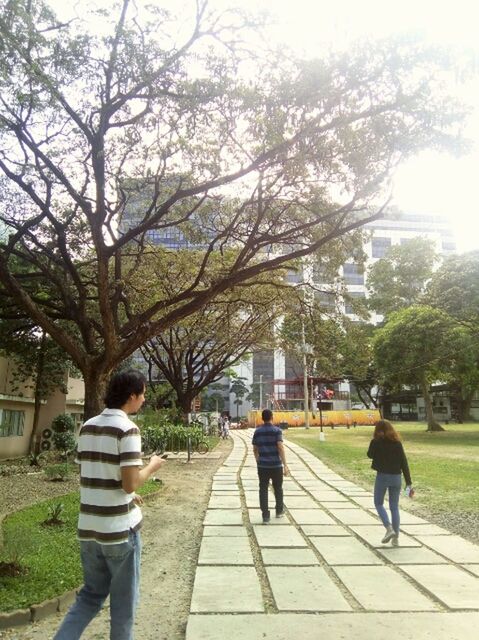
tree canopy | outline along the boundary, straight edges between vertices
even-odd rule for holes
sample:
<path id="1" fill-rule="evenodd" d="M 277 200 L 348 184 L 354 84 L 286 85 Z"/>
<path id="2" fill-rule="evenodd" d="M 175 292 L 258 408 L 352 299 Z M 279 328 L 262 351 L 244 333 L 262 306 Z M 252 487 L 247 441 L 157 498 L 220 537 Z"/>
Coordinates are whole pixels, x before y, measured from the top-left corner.
<path id="1" fill-rule="evenodd" d="M 400 160 L 426 147 L 459 148 L 457 129 L 465 114 L 438 85 L 445 58 L 413 41 L 375 42 L 319 60 L 301 60 L 282 51 L 259 51 L 256 40 L 246 34 L 252 22 L 238 13 L 216 14 L 201 0 L 192 14 L 170 15 L 163 6 L 126 0 L 92 11 L 85 7 L 81 17 L 61 23 L 41 0 L 1 1 L 0 6 L 0 190 L 0 293 L 9 311 L 41 328 L 68 354 L 82 372 L 86 387 L 85 415 L 99 411 L 104 386 L 112 370 L 150 338 L 162 333 L 230 288 L 315 251 L 380 214 L 391 175 Z M 174 235 L 188 247 L 175 253 L 151 248 L 160 238 L 164 247 Z M 188 248 L 202 250 L 197 269 L 191 270 Z M 151 288 L 151 275 L 170 283 L 161 294 Z"/>
<path id="2" fill-rule="evenodd" d="M 434 244 L 431 240 L 421 237 L 409 239 L 405 244 L 391 246 L 383 258 L 378 259 L 369 269 L 367 280 L 367 286 L 369 294 L 368 303 L 371 309 L 384 316 L 421 301 L 428 282 L 432 276 L 434 264 L 437 260 Z"/>

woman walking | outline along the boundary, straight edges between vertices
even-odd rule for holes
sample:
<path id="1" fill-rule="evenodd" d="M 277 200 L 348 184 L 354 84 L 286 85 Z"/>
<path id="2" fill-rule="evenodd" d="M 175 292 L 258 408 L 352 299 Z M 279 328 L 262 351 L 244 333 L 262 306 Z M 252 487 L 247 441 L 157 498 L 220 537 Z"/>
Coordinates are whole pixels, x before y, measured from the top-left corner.
<path id="1" fill-rule="evenodd" d="M 407 460 L 399 435 L 388 420 L 380 420 L 375 423 L 375 430 L 366 456 L 372 459 L 372 468 L 377 472 L 374 489 L 374 503 L 378 514 L 387 531 L 380 542 L 385 543 L 391 541 L 393 546 L 398 546 L 398 541 L 400 526 L 399 499 L 401 488 L 401 472 L 404 476 L 406 485 L 410 492 L 412 483 Z M 388 492 L 391 521 L 384 505 L 384 499 L 387 490 Z"/>

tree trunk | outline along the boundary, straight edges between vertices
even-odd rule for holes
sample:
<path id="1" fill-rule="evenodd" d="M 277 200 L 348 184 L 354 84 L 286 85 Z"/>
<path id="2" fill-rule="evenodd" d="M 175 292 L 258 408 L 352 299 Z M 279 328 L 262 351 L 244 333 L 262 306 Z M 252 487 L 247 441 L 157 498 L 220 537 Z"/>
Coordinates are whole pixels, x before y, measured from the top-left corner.
<path id="1" fill-rule="evenodd" d="M 435 419 L 433 415 L 433 407 L 429 390 L 429 386 L 424 377 L 421 382 L 421 386 L 424 400 L 425 404 L 427 424 L 427 431 L 444 431 L 444 429 Z"/>
<path id="2" fill-rule="evenodd" d="M 104 372 L 106 371 L 94 371 L 83 372 L 83 376 L 85 389 L 84 416 L 84 420 L 86 420 L 101 413 L 104 408 L 104 398 L 108 381 L 112 371 Z"/>
<path id="3" fill-rule="evenodd" d="M 475 390 L 464 393 L 464 397 L 461 393 L 459 408 L 459 414 L 458 418 L 460 423 L 462 423 L 465 421 L 470 420 L 470 411 L 473 397 L 474 397 Z"/>
<path id="4" fill-rule="evenodd" d="M 34 410 L 32 430 L 29 443 L 29 452 L 34 456 L 33 460 L 34 460 L 33 464 L 36 464 L 36 456 L 40 453 L 41 439 L 41 434 L 37 433 L 38 429 L 41 404 L 41 381 L 43 376 L 45 353 L 46 335 L 43 330 L 40 343 L 36 370 L 35 375 L 34 406 Z"/>

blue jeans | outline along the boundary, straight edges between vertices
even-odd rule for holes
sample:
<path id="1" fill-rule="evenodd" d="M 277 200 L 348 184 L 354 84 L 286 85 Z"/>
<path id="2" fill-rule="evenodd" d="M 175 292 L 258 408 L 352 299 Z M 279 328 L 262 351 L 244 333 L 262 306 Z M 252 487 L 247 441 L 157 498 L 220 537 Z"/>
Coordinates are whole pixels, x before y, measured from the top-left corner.
<path id="1" fill-rule="evenodd" d="M 398 535 L 400 526 L 399 499 L 401 488 L 401 474 L 390 474 L 377 472 L 374 488 L 374 504 L 378 514 L 384 526 L 387 527 L 391 525 L 388 514 L 384 506 L 384 500 L 387 489 L 389 496 L 389 507 L 391 512 L 392 528 Z"/>
<path id="2" fill-rule="evenodd" d="M 80 551 L 84 577 L 84 585 L 78 594 L 76 601 L 69 610 L 53 640 L 76 640 L 80 638 L 87 625 L 99 612 L 106 598 L 110 594 L 110 640 L 132 640 L 135 611 L 139 595 L 140 560 L 141 554 L 141 538 L 139 532 L 130 531 L 128 542 L 107 545 L 91 541 L 80 541 Z"/>

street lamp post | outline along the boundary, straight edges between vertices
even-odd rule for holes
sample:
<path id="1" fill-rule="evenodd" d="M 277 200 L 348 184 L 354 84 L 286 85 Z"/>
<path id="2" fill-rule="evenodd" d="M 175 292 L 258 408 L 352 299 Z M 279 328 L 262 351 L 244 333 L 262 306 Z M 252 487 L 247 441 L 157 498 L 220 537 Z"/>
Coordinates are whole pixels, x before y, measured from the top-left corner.
<path id="1" fill-rule="evenodd" d="M 263 374 L 260 374 L 259 377 L 259 408 L 261 411 L 262 407 L 262 399 L 263 393 L 262 395 L 263 378 Z"/>
<path id="2" fill-rule="evenodd" d="M 304 380 L 303 378 L 304 396 L 304 407 L 305 425 L 305 429 L 309 429 L 309 394 L 308 385 L 307 362 L 307 354 L 310 347 L 306 343 L 305 336 L 305 332 L 304 319 L 301 323 L 302 330 L 303 364 L 303 372 Z"/>

